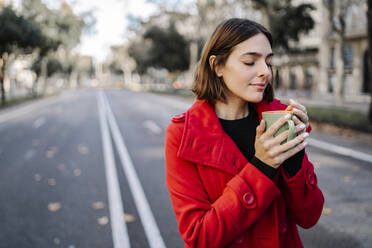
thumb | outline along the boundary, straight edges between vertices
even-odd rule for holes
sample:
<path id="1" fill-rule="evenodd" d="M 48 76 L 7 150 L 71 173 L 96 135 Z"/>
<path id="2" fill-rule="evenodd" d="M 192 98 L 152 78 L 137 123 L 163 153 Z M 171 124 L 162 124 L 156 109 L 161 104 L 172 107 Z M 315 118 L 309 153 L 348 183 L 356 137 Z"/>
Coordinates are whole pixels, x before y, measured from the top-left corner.
<path id="1" fill-rule="evenodd" d="M 259 137 L 264 133 L 266 124 L 265 125 L 265 120 L 262 119 L 260 123 L 257 127 L 256 132 L 256 137 Z"/>
<path id="2" fill-rule="evenodd" d="M 284 110 L 286 111 L 290 111 L 294 108 L 292 107 L 294 106 L 291 105 L 287 106 L 288 107 Z"/>

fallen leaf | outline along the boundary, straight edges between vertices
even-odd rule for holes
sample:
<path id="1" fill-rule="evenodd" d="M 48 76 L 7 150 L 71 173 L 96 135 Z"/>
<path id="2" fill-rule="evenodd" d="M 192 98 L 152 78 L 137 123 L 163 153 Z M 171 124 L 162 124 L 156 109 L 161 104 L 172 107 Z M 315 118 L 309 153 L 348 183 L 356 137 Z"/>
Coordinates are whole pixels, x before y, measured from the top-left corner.
<path id="1" fill-rule="evenodd" d="M 35 174 L 34 176 L 34 180 L 38 182 L 42 181 L 41 180 L 41 175 L 39 174 Z"/>
<path id="2" fill-rule="evenodd" d="M 54 147 L 49 147 L 48 151 L 46 153 L 46 157 L 49 158 L 53 158 L 57 152 L 58 151 L 57 147 L 53 146 Z"/>
<path id="3" fill-rule="evenodd" d="M 82 144 L 80 144 L 79 143 L 78 148 L 79 153 L 85 155 L 89 153 L 89 148 L 86 146 Z"/>
<path id="4" fill-rule="evenodd" d="M 127 223 L 130 223 L 135 221 L 136 220 L 135 216 L 134 216 L 130 214 L 125 213 L 123 217 L 124 217 L 124 221 Z"/>
<path id="5" fill-rule="evenodd" d="M 57 185 L 56 184 L 56 180 L 57 179 L 52 178 L 48 179 L 48 185 L 53 186 Z"/>
<path id="6" fill-rule="evenodd" d="M 81 170 L 79 169 L 74 169 L 73 173 L 74 173 L 75 176 L 80 176 L 81 174 Z"/>
<path id="7" fill-rule="evenodd" d="M 351 177 L 349 176 L 345 176 L 344 178 L 344 182 L 347 183 L 349 183 L 351 181 Z"/>
<path id="8" fill-rule="evenodd" d="M 57 202 L 53 202 L 55 203 L 49 203 L 48 206 L 48 210 L 52 212 L 55 212 L 61 209 L 61 203 Z"/>
<path id="9" fill-rule="evenodd" d="M 92 205 L 93 208 L 96 209 L 103 209 L 104 207 L 104 203 L 101 201 L 97 201 L 99 202 L 94 202 Z"/>
<path id="10" fill-rule="evenodd" d="M 322 213 L 323 214 L 328 215 L 332 214 L 333 211 L 332 208 L 328 208 L 324 207 Z"/>
<path id="11" fill-rule="evenodd" d="M 98 217 L 97 221 L 99 225 L 106 225 L 110 222 L 109 221 L 108 217 L 104 216 L 99 218 Z"/>

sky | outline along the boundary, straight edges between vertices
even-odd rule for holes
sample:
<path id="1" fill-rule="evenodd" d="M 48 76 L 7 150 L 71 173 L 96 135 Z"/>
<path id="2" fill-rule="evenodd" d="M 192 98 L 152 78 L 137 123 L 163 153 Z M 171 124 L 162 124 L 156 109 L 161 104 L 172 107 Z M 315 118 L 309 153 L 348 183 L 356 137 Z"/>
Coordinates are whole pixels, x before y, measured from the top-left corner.
<path id="1" fill-rule="evenodd" d="M 109 54 L 111 45 L 119 45 L 125 43 L 127 23 L 126 15 L 130 14 L 145 18 L 156 12 L 157 8 L 154 4 L 148 3 L 144 0 L 64 0 L 70 4 L 76 14 L 93 9 L 94 11 L 94 15 L 97 21 L 95 26 L 96 34 L 84 34 L 81 40 L 81 44 L 77 46 L 74 50 L 83 55 L 90 55 L 94 57 L 97 62 L 102 62 Z M 51 7 L 59 7 L 54 5 L 59 1 L 52 0 L 42 0 Z"/>

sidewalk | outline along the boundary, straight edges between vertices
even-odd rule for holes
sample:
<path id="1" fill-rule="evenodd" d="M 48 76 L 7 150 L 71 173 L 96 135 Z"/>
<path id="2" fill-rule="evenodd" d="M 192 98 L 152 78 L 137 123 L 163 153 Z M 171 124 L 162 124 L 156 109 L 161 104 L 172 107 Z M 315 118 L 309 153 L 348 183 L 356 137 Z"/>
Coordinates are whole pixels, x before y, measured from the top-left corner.
<path id="1" fill-rule="evenodd" d="M 367 114 L 369 109 L 370 101 L 371 97 L 367 95 L 357 96 L 345 96 L 342 103 L 338 103 L 332 94 L 324 94 L 322 95 L 317 93 L 313 93 L 305 91 L 295 90 L 297 91 L 286 91 L 286 92 L 279 90 L 275 90 L 275 97 L 279 99 L 284 102 L 288 102 L 291 97 L 296 100 L 300 103 L 307 106 L 316 107 L 331 107 L 339 109 L 349 110 Z"/>

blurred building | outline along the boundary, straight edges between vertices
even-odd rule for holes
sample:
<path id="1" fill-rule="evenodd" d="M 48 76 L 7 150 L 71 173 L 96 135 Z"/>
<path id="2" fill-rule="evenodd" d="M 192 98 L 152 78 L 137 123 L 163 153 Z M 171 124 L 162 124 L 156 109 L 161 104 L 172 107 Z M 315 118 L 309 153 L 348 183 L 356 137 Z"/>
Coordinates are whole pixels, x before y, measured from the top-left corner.
<path id="1" fill-rule="evenodd" d="M 315 28 L 308 34 L 302 36 L 299 42 L 292 46 L 299 52 L 294 52 L 277 56 L 275 63 L 279 72 L 276 77 L 277 87 L 283 90 L 302 90 L 306 94 L 316 94 L 330 95 L 334 93 L 338 83 L 337 76 L 338 70 L 336 64 L 344 55 L 344 68 L 345 72 L 344 89 L 344 95 L 359 98 L 367 97 L 369 93 L 368 83 L 369 75 L 367 63 L 368 43 L 366 9 L 366 4 L 363 0 L 358 4 L 350 2 L 347 8 L 344 16 L 345 20 L 345 48 L 342 56 L 339 42 L 332 28 L 329 17 L 330 13 L 321 0 L 315 0 L 310 2 L 315 6 L 316 10 L 312 11 L 312 16 L 315 22 Z"/>

